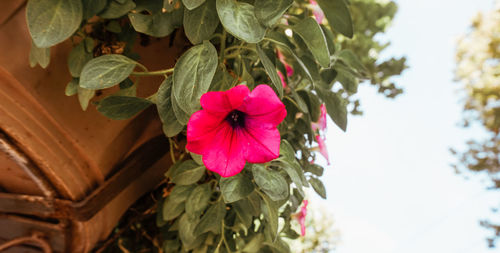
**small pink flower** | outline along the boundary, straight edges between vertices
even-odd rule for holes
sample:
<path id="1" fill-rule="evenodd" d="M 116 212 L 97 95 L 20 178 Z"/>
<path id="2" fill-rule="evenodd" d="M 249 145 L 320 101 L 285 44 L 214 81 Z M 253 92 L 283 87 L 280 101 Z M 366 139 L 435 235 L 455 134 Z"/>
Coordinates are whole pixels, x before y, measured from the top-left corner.
<path id="1" fill-rule="evenodd" d="M 305 236 L 306 229 L 305 224 L 305 219 L 307 214 L 307 210 L 308 200 L 303 200 L 303 205 L 301 208 L 301 210 L 298 216 L 299 223 L 301 227 L 301 235 L 304 236 Z"/>
<path id="2" fill-rule="evenodd" d="M 320 24 L 322 23 L 325 17 L 325 16 L 323 12 L 315 0 L 310 0 L 311 8 L 315 17 L 316 21 Z"/>
<path id="3" fill-rule="evenodd" d="M 272 89 L 267 85 L 258 85 L 251 93 L 246 85 L 239 85 L 226 91 L 208 92 L 201 96 L 200 102 L 203 109 L 194 113 L 190 118 L 187 127 L 187 150 L 194 153 L 201 154 L 203 162 L 207 169 L 218 173 L 223 177 L 229 177 L 238 174 L 244 167 L 246 161 L 253 163 L 264 163 L 279 157 L 280 139 L 280 134 L 277 127 L 286 116 L 285 106 Z"/>
<path id="4" fill-rule="evenodd" d="M 327 148 L 325 142 L 326 138 L 321 137 L 320 135 L 316 135 L 315 137 L 316 141 L 318 144 L 319 151 L 322 156 L 327 160 L 328 165 L 330 165 L 329 157 Z"/>
<path id="5" fill-rule="evenodd" d="M 286 88 L 287 86 L 284 75 L 281 73 L 282 72 L 278 70 L 277 72 L 279 77 L 280 77 L 280 78 L 283 88 Z"/>
<path id="6" fill-rule="evenodd" d="M 282 63 L 285 67 L 287 74 L 288 77 L 291 77 L 294 73 L 294 71 L 292 67 L 287 63 L 286 62 L 284 57 L 282 53 L 278 50 L 277 49 L 277 54 L 278 58 Z"/>
<path id="7" fill-rule="evenodd" d="M 313 131 L 319 130 L 321 131 L 325 131 L 327 127 L 327 115 L 326 106 L 323 104 L 321 104 L 320 109 L 320 116 L 317 122 L 312 122 L 311 125 Z"/>

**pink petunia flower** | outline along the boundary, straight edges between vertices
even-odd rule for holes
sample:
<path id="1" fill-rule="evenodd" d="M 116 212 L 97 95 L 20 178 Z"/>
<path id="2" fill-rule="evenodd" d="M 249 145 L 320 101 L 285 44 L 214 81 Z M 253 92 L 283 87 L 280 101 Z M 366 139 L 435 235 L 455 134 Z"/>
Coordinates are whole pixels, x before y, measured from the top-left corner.
<path id="1" fill-rule="evenodd" d="M 329 157 L 327 147 L 325 143 L 326 138 L 319 136 L 321 135 L 316 135 L 315 137 L 316 141 L 318 144 L 319 151 L 322 156 L 327 160 L 327 164 L 330 165 Z"/>
<path id="2" fill-rule="evenodd" d="M 303 205 L 301 208 L 301 210 L 298 216 L 299 223 L 301 227 L 301 235 L 304 236 L 305 236 L 306 229 L 305 224 L 305 219 L 307 214 L 307 210 L 308 200 L 303 200 Z"/>
<path id="3" fill-rule="evenodd" d="M 288 77 L 291 77 L 294 73 L 294 71 L 292 67 L 286 62 L 284 57 L 281 51 L 277 50 L 277 56 L 278 58 L 282 63 L 285 67 L 287 74 Z"/>
<path id="4" fill-rule="evenodd" d="M 286 88 L 287 86 L 284 75 L 281 73 L 282 72 L 278 70 L 277 73 L 280 78 L 283 88 Z"/>
<path id="5" fill-rule="evenodd" d="M 317 122 L 312 122 L 311 125 L 313 131 L 319 130 L 321 131 L 325 131 L 327 127 L 327 115 L 326 106 L 323 104 L 321 104 L 320 109 L 320 116 Z"/>
<path id="6" fill-rule="evenodd" d="M 187 127 L 187 143 L 186 148 L 191 152 L 202 155 L 202 160 L 207 169 L 218 173 L 223 177 L 229 177 L 238 174 L 244 167 L 246 161 L 253 163 L 264 163 L 279 157 L 280 139 L 280 134 L 277 127 L 286 116 L 287 112 L 283 103 L 268 85 L 258 85 L 251 93 L 246 85 L 239 85 L 226 91 L 208 92 L 201 96 L 200 102 L 203 109 L 194 113 L 189 119 Z"/>
<path id="7" fill-rule="evenodd" d="M 322 23 L 325 17 L 325 16 L 322 10 L 319 6 L 315 0 L 310 0 L 311 8 L 315 17 L 316 21 L 320 24 Z"/>

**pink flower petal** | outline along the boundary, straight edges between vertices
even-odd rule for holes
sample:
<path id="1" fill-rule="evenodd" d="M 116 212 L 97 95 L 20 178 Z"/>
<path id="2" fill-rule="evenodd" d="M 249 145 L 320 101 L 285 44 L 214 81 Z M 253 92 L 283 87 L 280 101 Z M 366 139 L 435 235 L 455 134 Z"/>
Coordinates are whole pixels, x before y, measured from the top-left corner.
<path id="1" fill-rule="evenodd" d="M 188 122 L 187 127 L 187 137 L 188 141 L 186 145 L 187 150 L 194 153 L 202 154 L 205 147 L 211 143 L 214 137 L 221 126 L 221 125 L 224 120 L 224 116 L 213 114 L 205 110 L 201 110 L 192 114 Z"/>
<path id="2" fill-rule="evenodd" d="M 293 76 L 294 72 L 293 68 L 289 65 L 286 63 L 284 63 L 286 70 L 288 78 L 289 77 Z"/>
<path id="3" fill-rule="evenodd" d="M 305 236 L 306 229 L 305 224 L 305 220 L 307 213 L 307 209 L 308 201 L 306 200 L 303 201 L 303 207 L 302 205 L 301 210 L 299 214 L 299 221 L 301 228 L 301 235 L 304 236 Z"/>
<path id="4" fill-rule="evenodd" d="M 222 113 L 227 113 L 239 107 L 243 102 L 250 92 L 247 86 L 243 85 L 238 85 L 226 91 L 220 91 L 208 92 L 203 95 L 200 100 L 200 103 L 203 109 L 213 112 Z"/>
<path id="5" fill-rule="evenodd" d="M 315 17 L 316 21 L 320 24 L 322 23 L 325 17 L 325 16 L 322 10 L 319 6 L 316 1 L 312 0 L 310 0 L 311 8 Z"/>
<path id="6" fill-rule="evenodd" d="M 318 144 L 318 147 L 320 151 L 320 153 L 327 161 L 328 165 L 330 164 L 328 152 L 325 142 L 325 139 L 318 135 L 315 136 L 315 137 Z"/>
<path id="7" fill-rule="evenodd" d="M 327 126 L 327 113 L 325 104 L 321 104 L 320 108 L 321 114 L 320 113 L 319 123 L 318 121 L 321 130 L 323 131 L 326 130 Z"/>
<path id="8" fill-rule="evenodd" d="M 247 119 L 245 129 L 245 139 L 244 144 L 246 148 L 245 157 L 248 162 L 253 163 L 263 163 L 268 162 L 279 157 L 280 141 L 280 134 L 276 127 L 269 127 L 263 124 L 261 124 L 259 120 L 251 119 Z"/>
<path id="9" fill-rule="evenodd" d="M 203 154 L 203 162 L 207 168 L 207 169 L 218 173 L 223 177 L 231 177 L 242 171 L 245 165 L 245 161 L 243 149 L 244 149 L 244 139 L 242 131 L 239 129 L 233 129 L 228 123 L 224 123 L 221 129 L 219 129 L 212 142 Z"/>
<path id="10" fill-rule="evenodd" d="M 266 85 L 258 85 L 249 95 L 245 100 L 245 102 L 237 109 L 246 113 L 248 118 L 250 119 L 259 121 L 260 124 L 269 124 L 274 127 L 280 124 L 286 116 L 287 113 L 284 105 L 270 86 Z"/>
<path id="11" fill-rule="evenodd" d="M 279 77 L 280 77 L 280 78 L 283 88 L 287 87 L 287 86 L 284 75 L 281 73 L 282 72 L 278 70 L 277 72 Z"/>

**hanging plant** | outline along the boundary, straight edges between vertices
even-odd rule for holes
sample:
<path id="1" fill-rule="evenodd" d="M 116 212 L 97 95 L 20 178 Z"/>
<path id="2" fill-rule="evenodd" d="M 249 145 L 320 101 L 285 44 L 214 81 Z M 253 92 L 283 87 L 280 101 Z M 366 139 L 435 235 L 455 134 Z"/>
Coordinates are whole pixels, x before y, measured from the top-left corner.
<path id="1" fill-rule="evenodd" d="M 326 190 L 320 179 L 324 168 L 315 163 L 317 151 L 328 159 L 325 143 L 326 115 L 342 130 L 346 131 L 349 97 L 356 92 L 359 81 L 370 77 L 369 71 L 354 52 L 341 46 L 355 34 L 348 0 L 246 0 L 29 0 L 27 7 L 28 27 L 33 41 L 30 56 L 31 66 L 48 67 L 51 47 L 71 38 L 74 46 L 68 58 L 68 70 L 73 78 L 67 83 L 66 96 L 77 95 L 83 110 L 94 105 L 90 102 L 98 91 L 119 85 L 119 91 L 95 102 L 98 112 L 114 120 L 129 119 L 148 107 L 156 106 L 165 135 L 169 138 L 174 165 L 165 172 L 168 188 L 159 201 L 157 224 L 160 228 L 163 252 L 241 252 L 290 251 L 283 238 L 296 238 L 300 235 L 290 227 L 294 214 L 301 210 L 300 222 L 304 226 L 305 207 L 300 208 L 305 196 L 304 189 L 310 187 L 325 199 Z M 171 69 L 152 70 L 137 61 L 142 57 L 132 47 L 139 38 L 149 37 L 184 36 L 191 44 Z M 155 94 L 148 97 L 137 97 L 135 90 L 143 77 L 158 76 L 164 78 Z"/>

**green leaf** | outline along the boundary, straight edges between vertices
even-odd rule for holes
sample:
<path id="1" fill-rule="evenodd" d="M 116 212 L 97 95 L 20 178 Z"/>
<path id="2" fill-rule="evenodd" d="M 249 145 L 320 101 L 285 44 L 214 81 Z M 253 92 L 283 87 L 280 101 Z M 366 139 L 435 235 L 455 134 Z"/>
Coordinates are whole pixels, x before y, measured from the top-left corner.
<path id="1" fill-rule="evenodd" d="M 288 142 L 287 140 L 283 139 L 282 139 L 280 147 L 280 154 L 287 158 L 288 160 L 295 159 L 295 152 L 293 148 Z"/>
<path id="2" fill-rule="evenodd" d="M 318 94 L 325 104 L 327 111 L 328 115 L 331 117 L 335 124 L 339 127 L 345 132 L 347 127 L 347 106 L 348 102 L 337 93 L 334 93 L 328 90 L 318 89 L 320 88 L 316 87 L 318 90 Z"/>
<path id="3" fill-rule="evenodd" d="M 105 8 L 107 4 L 107 0 L 83 0 L 83 19 L 88 19 L 92 17 L 100 12 Z"/>
<path id="4" fill-rule="evenodd" d="M 281 174 L 279 172 L 267 169 L 263 166 L 259 164 L 255 164 L 252 166 L 252 170 L 254 177 L 255 181 L 262 191 L 263 191 L 274 201 L 281 200 L 287 198 L 289 194 L 288 184 Z"/>
<path id="5" fill-rule="evenodd" d="M 244 247 L 242 251 L 245 253 L 259 253 L 264 241 L 265 241 L 264 235 L 261 233 L 257 233 Z"/>
<path id="6" fill-rule="evenodd" d="M 130 118 L 134 116 L 151 105 L 152 105 L 152 102 L 146 99 L 141 98 L 137 97 L 125 96 L 116 96 L 112 95 L 114 96 L 109 96 L 100 101 L 96 109 L 105 116 L 111 119 L 116 120 L 122 120 Z"/>
<path id="7" fill-rule="evenodd" d="M 253 192 L 254 186 L 250 179 L 240 173 L 234 176 L 226 178 L 221 178 L 220 182 L 221 192 L 225 202 L 227 203 L 231 203 L 247 197 L 247 196 Z"/>
<path id="8" fill-rule="evenodd" d="M 279 208 L 270 198 L 263 194 L 261 194 L 262 199 L 264 200 L 262 206 L 261 204 L 262 212 L 263 212 L 267 222 L 270 227 L 268 228 L 270 229 L 273 242 L 276 238 L 278 234 L 278 208 Z"/>
<path id="9" fill-rule="evenodd" d="M 113 54 L 108 55 L 104 55 L 91 60 L 84 66 L 80 75 L 80 86 L 83 88 L 92 89 L 92 90 L 109 88 L 123 81 L 131 74 L 137 63 L 123 55 Z"/>
<path id="10" fill-rule="evenodd" d="M 356 93 L 358 88 L 358 83 L 359 85 L 358 79 L 354 76 L 348 71 L 347 71 L 342 67 L 336 67 L 337 73 L 336 80 L 341 83 L 345 90 L 349 92 L 350 93 Z"/>
<path id="11" fill-rule="evenodd" d="M 165 200 L 162 210 L 162 216 L 165 221 L 171 220 L 179 216 L 184 210 L 185 206 L 185 202 L 188 197 L 191 193 L 195 187 L 194 185 L 184 186 L 180 185 L 176 185 L 173 189 L 169 196 Z"/>
<path id="12" fill-rule="evenodd" d="M 78 95 L 78 99 L 82 109 L 84 112 L 87 109 L 90 101 L 94 96 L 95 95 L 95 91 L 93 90 L 86 89 L 79 86 L 77 87 Z"/>
<path id="13" fill-rule="evenodd" d="M 92 53 L 87 52 L 85 43 L 87 42 L 83 41 L 76 46 L 72 49 L 68 57 L 68 67 L 70 72 L 73 77 L 80 77 L 80 74 L 85 64 L 93 58 L 93 57 Z"/>
<path id="14" fill-rule="evenodd" d="M 209 202 L 212 192 L 210 185 L 211 184 L 201 184 L 203 185 L 198 185 L 191 193 L 188 198 L 185 205 L 185 209 L 188 216 L 192 219 L 199 216 L 205 209 L 208 206 Z"/>
<path id="15" fill-rule="evenodd" d="M 323 11 L 331 27 L 342 34 L 350 38 L 354 37 L 353 36 L 353 24 L 351 15 L 349 9 L 345 0 L 316 0 Z"/>
<path id="16" fill-rule="evenodd" d="M 172 182 L 178 185 L 186 185 L 193 184 L 200 180 L 203 175 L 204 175 L 205 171 L 205 167 L 201 165 L 199 165 L 195 162 L 192 160 L 189 160 L 182 162 L 179 167 L 176 168 L 172 173 Z"/>
<path id="17" fill-rule="evenodd" d="M 215 31 L 219 23 L 219 21 L 215 5 L 215 0 L 209 0 L 197 8 L 192 10 L 185 9 L 184 14 L 184 19 L 183 24 L 186 36 L 192 44 L 199 44 L 205 40 L 209 40 L 212 35 Z"/>
<path id="18" fill-rule="evenodd" d="M 170 200 L 176 202 L 185 202 L 191 193 L 195 188 L 195 185 L 176 185 L 173 189 L 169 196 Z"/>
<path id="19" fill-rule="evenodd" d="M 324 168 L 319 165 L 315 164 L 308 164 L 304 169 L 304 171 L 312 173 L 316 175 L 317 176 L 322 176 L 324 171 Z"/>
<path id="20" fill-rule="evenodd" d="M 325 36 L 321 28 L 314 18 L 308 17 L 301 21 L 297 24 L 291 28 L 302 38 L 313 55 L 317 60 L 321 66 L 326 68 L 330 66 L 330 55 L 328 47 Z"/>
<path id="21" fill-rule="evenodd" d="M 105 10 L 99 15 L 101 18 L 108 19 L 114 19 L 123 16 L 136 7 L 136 6 L 133 0 L 131 0 L 121 1 L 124 3 L 121 3 L 116 0 L 109 0 L 109 3 Z"/>
<path id="22" fill-rule="evenodd" d="M 175 27 L 172 22 L 172 17 L 173 17 L 172 13 L 165 13 L 160 12 L 150 15 L 143 14 L 137 13 L 129 13 L 128 16 L 130 20 L 132 25 L 136 31 L 142 33 L 155 37 L 164 37 L 170 34 L 174 31 Z"/>
<path id="23" fill-rule="evenodd" d="M 107 31 L 118 34 L 122 32 L 122 28 L 119 23 L 119 22 L 115 20 L 111 20 L 105 27 Z"/>
<path id="24" fill-rule="evenodd" d="M 78 28 L 82 20 L 82 15 L 83 9 L 81 0 L 29 0 L 27 5 L 26 14 L 29 31 L 35 45 L 39 48 L 46 48 L 57 44 L 69 38 Z"/>
<path id="25" fill-rule="evenodd" d="M 343 50 L 338 53 L 338 58 L 349 66 L 360 72 L 365 72 L 367 71 L 365 67 L 361 62 L 357 55 L 355 54 L 350 50 Z"/>
<path id="26" fill-rule="evenodd" d="M 267 56 L 260 46 L 258 44 L 256 47 L 258 55 L 263 65 L 275 88 L 278 92 L 280 98 L 284 97 L 283 96 L 283 87 L 281 83 L 281 80 L 277 73 L 277 70 L 275 66 Z"/>
<path id="27" fill-rule="evenodd" d="M 196 243 L 197 238 L 194 233 L 199 220 L 191 220 L 186 213 L 185 215 L 182 215 L 179 221 L 179 236 L 183 244 L 186 249 L 192 249 L 197 242 Z"/>
<path id="28" fill-rule="evenodd" d="M 260 24 L 259 20 L 255 17 L 254 6 L 243 2 L 238 2 L 234 0 L 217 0 L 216 3 L 217 12 L 221 22 L 226 30 L 234 36 L 248 43 L 259 43 L 264 37 L 266 32 L 266 28 Z"/>
<path id="29" fill-rule="evenodd" d="M 156 103 L 159 116 L 163 124 L 163 131 L 167 137 L 171 137 L 175 136 L 180 132 L 181 132 L 184 126 L 178 122 L 178 121 L 173 110 L 171 96 L 172 78 L 170 77 L 164 80 L 160 86 L 157 93 L 156 98 L 157 102 Z"/>
<path id="30" fill-rule="evenodd" d="M 226 212 L 226 207 L 223 201 L 219 200 L 218 202 L 209 207 L 206 213 L 205 213 L 196 227 L 195 231 L 195 235 L 199 235 L 210 231 L 216 234 L 220 234 L 221 230 L 222 220 L 224 219 Z"/>
<path id="31" fill-rule="evenodd" d="M 300 170 L 296 170 L 294 166 L 291 166 L 289 162 L 285 163 L 284 162 L 284 166 L 282 166 L 282 169 L 286 171 L 286 172 L 290 177 L 296 186 L 297 190 L 303 195 L 304 195 L 302 179 L 299 173 L 304 173 Z"/>
<path id="32" fill-rule="evenodd" d="M 173 94 L 175 101 L 183 111 L 190 115 L 197 111 L 200 106 L 200 97 L 207 92 L 209 88 L 217 67 L 218 61 L 217 52 L 214 46 L 209 41 L 204 41 L 203 44 L 192 47 L 180 57 L 179 61 L 176 63 L 173 75 Z"/>
<path id="33" fill-rule="evenodd" d="M 245 227 L 247 230 L 251 225 L 253 220 L 253 216 L 249 209 L 249 201 L 245 199 L 236 202 L 232 205 L 236 214 L 236 215 L 241 222 Z"/>
<path id="34" fill-rule="evenodd" d="M 79 80 L 77 78 L 73 78 L 66 86 L 65 91 L 65 95 L 68 96 L 72 96 L 78 93 L 78 84 Z"/>
<path id="35" fill-rule="evenodd" d="M 163 204 L 162 213 L 163 219 L 164 221 L 168 221 L 173 219 L 177 217 L 183 212 L 185 207 L 185 203 L 183 202 L 179 202 L 171 200 L 170 196 L 168 196 Z"/>
<path id="36" fill-rule="evenodd" d="M 34 67 L 38 64 L 44 69 L 49 65 L 50 61 L 50 47 L 44 48 L 37 48 L 33 41 L 31 47 L 30 51 L 29 58 L 30 67 Z"/>
<path id="37" fill-rule="evenodd" d="M 326 199 L 326 191 L 325 187 L 322 182 L 318 179 L 314 177 L 311 177 L 309 180 L 310 183 L 317 194 L 319 195 L 324 199 Z"/>
<path id="38" fill-rule="evenodd" d="M 198 7 L 204 3 L 206 1 L 204 0 L 182 0 L 182 1 L 184 5 L 187 9 L 192 10 Z"/>
<path id="39" fill-rule="evenodd" d="M 268 27 L 272 27 L 283 15 L 289 7 L 293 4 L 293 0 L 256 0 L 254 4 L 255 8 L 255 14 L 261 23 Z"/>

